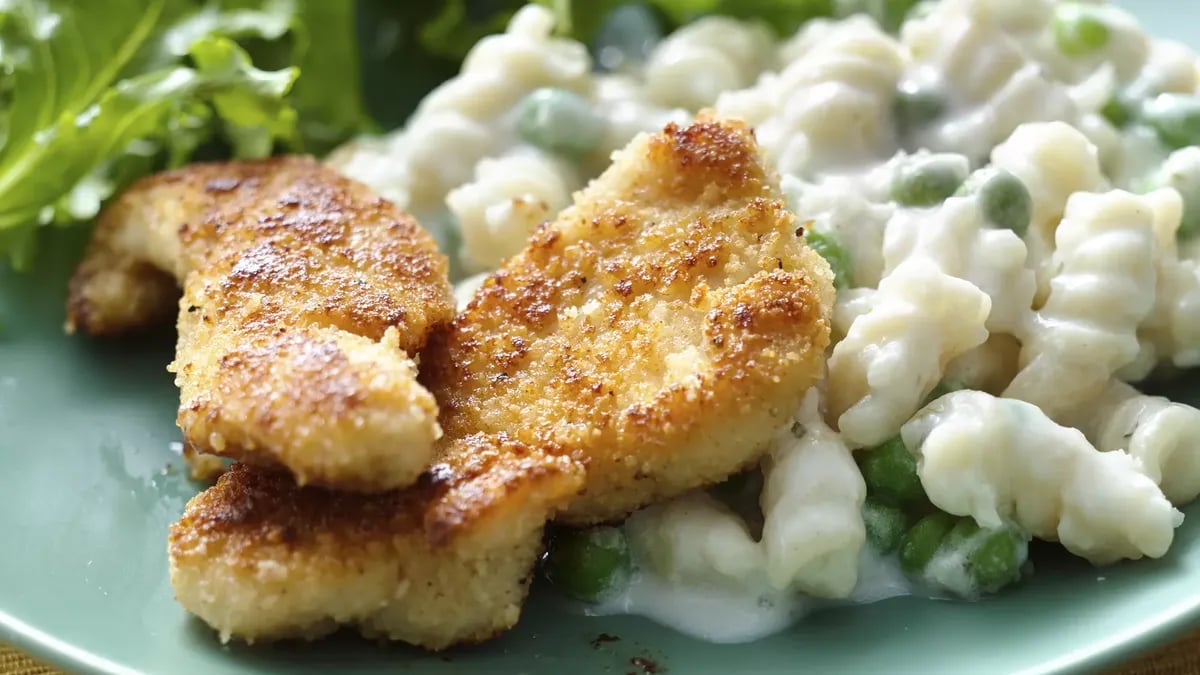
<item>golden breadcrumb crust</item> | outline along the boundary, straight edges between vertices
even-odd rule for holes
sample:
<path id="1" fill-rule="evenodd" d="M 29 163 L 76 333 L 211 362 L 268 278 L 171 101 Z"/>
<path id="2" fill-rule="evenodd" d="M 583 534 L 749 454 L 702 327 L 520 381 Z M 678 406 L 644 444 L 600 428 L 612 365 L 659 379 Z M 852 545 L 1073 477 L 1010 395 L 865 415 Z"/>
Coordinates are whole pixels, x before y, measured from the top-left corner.
<path id="1" fill-rule="evenodd" d="M 570 521 L 592 521 L 623 515 L 638 505 L 722 478 L 756 458 L 820 372 L 833 296 L 830 270 L 803 242 L 764 169 L 750 134 L 741 124 L 706 120 L 638 139 L 560 216 L 488 282 L 454 324 L 436 333 L 421 358 L 424 378 L 439 398 L 446 435 L 439 443 L 439 460 L 414 486 L 368 496 L 300 487 L 262 467 L 238 466 L 190 504 L 170 534 L 171 579 L 180 602 L 223 634 L 251 640 L 322 635 L 340 624 L 433 649 L 487 638 L 516 623 L 547 519 L 566 506 Z"/>
<path id="2" fill-rule="evenodd" d="M 182 394 L 178 422 L 191 448 L 249 462 L 287 467 L 299 481 L 366 491 L 390 489 L 411 483 L 429 464 L 439 432 L 434 398 L 415 381 L 416 367 L 407 354 L 423 347 L 430 329 L 452 318 L 453 301 L 445 259 L 430 236 L 412 219 L 362 185 L 307 157 L 283 157 L 268 160 L 195 165 L 149 177 L 133 185 L 101 213 L 90 249 L 70 283 L 67 329 L 102 335 L 122 333 L 159 320 L 178 297 L 172 279 L 185 288 L 178 305 L 179 338 L 174 371 Z"/>
<path id="3" fill-rule="evenodd" d="M 576 524 L 618 519 L 640 506 L 719 480 L 757 460 L 768 440 L 789 420 L 807 389 L 821 376 L 834 294 L 828 264 L 807 246 L 761 158 L 750 131 L 740 123 L 704 118 L 688 127 L 669 126 L 662 134 L 643 136 L 618 155 L 612 167 L 575 197 L 577 203 L 534 234 L 528 247 L 487 280 L 449 329 L 436 333 L 423 355 L 422 377 L 440 403 L 442 424 L 450 438 L 466 433 L 510 433 L 527 444 L 574 457 L 587 467 L 586 489 L 560 517 Z"/>
<path id="4" fill-rule="evenodd" d="M 247 641 L 319 637 L 344 624 L 356 625 L 365 635 L 401 640 L 433 650 L 489 638 L 516 624 L 541 544 L 541 533 L 551 508 L 579 488 L 579 469 L 564 458 L 547 458 L 517 444 L 482 446 L 467 443 L 449 460 L 436 466 L 414 487 L 382 494 L 344 493 L 316 487 L 297 487 L 287 474 L 237 463 L 213 486 L 190 501 L 181 520 L 170 528 L 169 545 L 171 583 L 179 602 L 227 638 L 236 636 Z M 453 544 L 442 540 L 454 530 Z"/>

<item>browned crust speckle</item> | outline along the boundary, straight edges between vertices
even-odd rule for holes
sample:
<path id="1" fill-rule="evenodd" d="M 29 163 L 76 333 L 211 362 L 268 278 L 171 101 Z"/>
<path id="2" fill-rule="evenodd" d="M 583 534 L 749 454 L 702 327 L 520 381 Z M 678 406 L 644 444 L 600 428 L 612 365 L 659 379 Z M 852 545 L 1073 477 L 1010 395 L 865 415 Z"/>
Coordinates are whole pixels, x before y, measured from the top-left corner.
<path id="1" fill-rule="evenodd" d="M 258 467 L 238 466 L 191 503 L 169 537 L 173 584 L 182 603 L 217 628 L 250 639 L 321 635 L 342 623 L 356 624 L 366 634 L 398 638 L 434 649 L 488 638 L 516 622 L 546 519 L 565 507 L 562 517 L 577 523 L 617 517 L 642 504 L 712 482 L 754 461 L 820 373 L 834 291 L 828 265 L 804 245 L 757 153 L 751 133 L 740 124 L 704 119 L 638 140 L 554 222 L 535 233 L 527 248 L 489 279 L 460 317 L 435 332 L 422 356 L 423 378 L 438 397 L 445 434 L 435 463 L 410 488 L 359 496 L 294 486 L 287 478 Z M 252 261 L 258 284 L 271 264 Z"/>
<path id="2" fill-rule="evenodd" d="M 568 507 L 565 517 L 580 523 L 617 518 L 642 504 L 717 480 L 754 460 L 773 431 L 786 422 L 808 386 L 820 376 L 833 296 L 828 266 L 795 235 L 796 225 L 758 155 L 751 133 L 740 124 L 704 119 L 687 127 L 674 126 L 634 144 L 553 223 L 538 229 L 524 250 L 487 280 L 450 328 L 436 333 L 424 354 L 423 378 L 440 402 L 442 424 L 449 437 L 506 433 L 528 446 L 568 453 L 588 466 L 585 492 Z"/>
<path id="3" fill-rule="evenodd" d="M 319 637 L 344 624 L 356 625 L 366 636 L 399 639 L 436 650 L 456 644 L 486 641 L 515 624 L 531 580 L 530 572 L 540 548 L 541 530 L 553 507 L 578 487 L 579 468 L 560 458 L 514 454 L 498 448 L 470 461 L 441 463 L 408 489 L 379 494 L 354 494 L 313 487 L 298 488 L 287 474 L 236 463 L 215 485 L 190 501 L 182 518 L 171 527 L 168 544 L 172 584 L 181 603 L 222 633 L 250 641 Z M 440 541 L 444 517 L 468 518 L 452 542 Z"/>
<path id="4" fill-rule="evenodd" d="M 438 434 L 435 401 L 415 381 L 415 367 L 407 355 L 423 347 L 430 331 L 453 318 L 453 297 L 447 277 L 448 263 L 429 234 L 394 205 L 311 158 L 291 156 L 257 161 L 199 164 L 141 179 L 102 212 L 89 251 L 70 283 L 68 330 L 114 335 L 160 319 L 177 296 L 172 279 L 183 285 L 184 295 L 178 306 L 179 341 L 174 369 L 182 396 L 178 421 L 187 441 L 198 451 L 289 468 L 299 481 L 367 491 L 386 489 L 411 482 L 429 462 Z"/>

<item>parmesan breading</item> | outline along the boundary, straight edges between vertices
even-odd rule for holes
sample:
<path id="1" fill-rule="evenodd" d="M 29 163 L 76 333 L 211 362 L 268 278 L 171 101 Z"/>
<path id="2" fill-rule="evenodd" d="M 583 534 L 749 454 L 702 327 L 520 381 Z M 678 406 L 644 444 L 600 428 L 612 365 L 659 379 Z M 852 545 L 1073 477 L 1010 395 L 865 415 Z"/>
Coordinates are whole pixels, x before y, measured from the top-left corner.
<path id="1" fill-rule="evenodd" d="M 173 369 L 182 394 L 178 421 L 190 449 L 289 469 L 299 481 L 374 492 L 410 484 L 430 463 L 439 432 L 434 398 L 416 382 L 416 367 L 409 355 L 423 346 L 430 329 L 450 319 L 454 309 L 446 262 L 430 236 L 411 219 L 361 185 L 308 158 L 288 157 L 262 161 L 194 165 L 139 181 L 102 213 L 90 249 L 71 282 L 67 329 L 102 335 L 122 333 L 162 319 L 177 300 L 176 280 L 184 287 L 178 313 L 179 340 Z"/>
<path id="2" fill-rule="evenodd" d="M 829 267 L 804 241 L 793 215 L 786 211 L 775 179 L 765 167 L 750 130 L 740 123 L 702 117 L 699 122 L 635 140 L 603 175 L 576 196 L 576 203 L 534 235 L 525 251 L 511 259 L 485 283 L 449 330 L 435 335 L 423 356 L 423 378 L 442 405 L 441 421 L 448 435 L 510 433 L 527 444 L 574 456 L 588 468 L 585 490 L 560 517 L 576 524 L 616 519 L 643 505 L 721 479 L 758 460 L 774 433 L 789 421 L 809 386 L 821 376 L 834 296 Z"/>
<path id="3" fill-rule="evenodd" d="M 491 277 L 450 327 L 436 332 L 421 357 L 424 379 L 441 404 L 440 459 L 414 487 L 379 495 L 350 495 L 293 484 L 260 468 L 238 467 L 189 504 L 170 536 L 171 579 L 180 602 L 224 635 L 250 640 L 318 636 L 342 626 L 435 649 L 489 637 L 516 623 L 547 520 L 556 513 L 576 523 L 619 517 L 648 501 L 714 482 L 756 460 L 820 373 L 834 291 L 829 267 L 806 246 L 762 164 L 750 132 L 738 123 L 705 120 L 635 140 L 555 223 L 539 230 L 526 249 Z"/>

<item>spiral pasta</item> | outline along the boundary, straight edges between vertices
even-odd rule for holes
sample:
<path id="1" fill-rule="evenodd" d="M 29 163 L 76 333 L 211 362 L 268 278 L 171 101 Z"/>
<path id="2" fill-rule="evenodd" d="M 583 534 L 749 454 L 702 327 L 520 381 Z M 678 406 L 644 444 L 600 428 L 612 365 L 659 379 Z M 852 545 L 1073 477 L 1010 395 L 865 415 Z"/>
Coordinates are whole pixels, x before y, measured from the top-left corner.
<path id="1" fill-rule="evenodd" d="M 1107 185 L 1102 174 L 1097 150 L 1080 131 L 1063 122 L 1021 124 L 1007 139 L 991 151 L 992 164 L 1017 176 L 1029 189 L 1033 202 L 1031 223 L 1025 237 L 1030 266 L 1035 270 L 1039 300 L 1043 300 L 1048 292 L 1056 229 L 1061 219 L 1069 197 L 1076 192 L 1101 190 Z"/>
<path id="2" fill-rule="evenodd" d="M 462 238 L 462 260 L 470 269 L 481 270 L 495 268 L 505 259 L 523 249 L 529 236 L 540 223 L 553 219 L 559 211 L 570 204 L 572 192 L 582 186 L 572 169 L 563 162 L 533 148 L 525 147 L 501 157 L 481 159 L 475 170 L 474 180 L 451 191 L 446 198 L 447 205 L 458 221 Z"/>
<path id="3" fill-rule="evenodd" d="M 760 73 L 774 65 L 774 38 L 765 25 L 719 16 L 709 16 L 697 20 L 676 31 L 660 43 L 650 55 L 643 74 L 651 102 L 668 107 L 683 107 L 694 111 L 712 104 L 722 92 L 743 88 L 752 84 Z"/>
<path id="4" fill-rule="evenodd" d="M 1006 388 L 1018 371 L 1020 348 L 1020 344 L 1014 336 L 1005 334 L 991 334 L 984 343 L 962 354 L 947 365 L 943 382 L 952 390 L 961 389 L 980 390 L 990 394 L 997 395 Z"/>
<path id="5" fill-rule="evenodd" d="M 1025 267 L 1027 253 L 1025 243 L 1010 230 L 986 228 L 977 197 L 952 197 L 933 210 L 901 211 L 888 223 L 883 249 L 886 275 L 908 259 L 921 258 L 937 266 L 942 272 L 970 282 L 990 297 L 991 307 L 986 324 L 988 330 L 995 333 L 1018 334 L 1026 322 L 1035 292 L 1034 274 Z"/>
<path id="6" fill-rule="evenodd" d="M 955 391 L 935 401 L 902 427 L 902 439 L 918 460 L 918 474 L 928 496 L 937 507 L 955 515 L 970 516 L 983 527 L 997 527 L 1012 521 L 1038 538 L 1060 542 L 1070 551 L 1099 565 L 1125 558 L 1159 557 L 1167 552 L 1182 518 L 1155 483 L 1144 474 L 1139 462 L 1123 451 L 1097 452 L 1080 431 L 1057 425 L 1038 408 L 1022 401 L 997 398 L 978 391 Z"/>
<path id="7" fill-rule="evenodd" d="M 1172 271 L 1167 319 L 1169 346 L 1166 351 L 1172 363 L 1179 367 L 1192 367 L 1200 365 L 1200 261 L 1193 259 L 1183 259 Z"/>
<path id="8" fill-rule="evenodd" d="M 1150 314 L 1138 329 L 1139 351 L 1134 360 L 1114 373 L 1123 382 L 1137 382 L 1149 377 L 1162 362 L 1184 367 L 1194 358 L 1200 342 L 1200 317 L 1195 313 L 1200 307 L 1200 288 L 1195 265 L 1180 256 L 1178 237 L 1187 205 L 1175 188 L 1162 188 L 1146 194 L 1143 198 L 1154 213 L 1155 249 L 1153 261 L 1156 279 L 1155 302 Z M 1200 150 L 1189 148 L 1174 155 L 1179 158 L 1188 155 L 1190 150 L 1197 150 L 1191 157 L 1200 159 Z M 1163 170 L 1172 167 L 1169 160 Z"/>
<path id="9" fill-rule="evenodd" d="M 683 586 L 714 585 L 733 589 L 752 590 L 765 587 L 765 560 L 761 546 L 751 535 L 745 522 L 727 507 L 703 491 L 698 491 L 642 510 L 631 516 L 625 526 L 636 555 L 648 564 L 655 575 L 670 583 Z"/>
<path id="10" fill-rule="evenodd" d="M 760 502 L 764 518 L 762 541 L 768 580 L 774 588 L 797 590 L 817 597 L 844 598 L 852 592 L 858 580 L 858 557 L 866 539 L 861 510 L 866 494 L 864 480 L 850 452 L 837 433 L 830 429 L 819 416 L 817 392 L 811 391 L 797 419 L 804 429 L 798 438 L 789 434 L 780 439 L 764 461 L 765 482 Z"/>
<path id="11" fill-rule="evenodd" d="M 987 334 L 984 324 L 992 303 L 986 294 L 970 283 L 945 274 L 934 265 L 912 257 L 883 279 L 873 297 L 871 310 L 853 322 L 846 337 L 834 347 L 829 361 L 828 390 L 829 402 L 828 419 L 834 420 L 850 448 L 876 445 L 893 436 L 937 384 L 948 362 L 985 341 Z"/>
<path id="12" fill-rule="evenodd" d="M 1200 410 L 1162 397 L 1144 395 L 1133 387 L 1117 380 L 1111 380 L 1098 398 L 1083 405 L 1072 421 L 1101 452 L 1123 450 L 1139 461 L 1146 474 L 1157 483 L 1171 502 L 1178 505 L 1189 503 L 1200 494 Z"/>
<path id="13" fill-rule="evenodd" d="M 754 540 L 745 522 L 727 507 L 702 491 L 642 510 L 630 518 L 627 528 L 636 551 L 648 562 L 656 575 L 671 583 L 681 585 L 713 584 L 750 591 L 799 592 L 822 598 L 845 598 L 854 590 L 858 577 L 858 559 L 866 538 L 861 512 L 867 490 L 861 474 L 844 442 L 820 420 L 818 392 L 811 391 L 797 417 L 804 430 L 799 437 L 785 431 L 776 442 L 762 465 L 765 480 L 759 503 L 764 517 L 761 540 Z"/>
<path id="14" fill-rule="evenodd" d="M 1154 306 L 1156 286 L 1155 252 L 1156 246 L 1156 211 L 1149 200 L 1120 190 L 1100 194 L 1078 193 L 1069 198 L 1063 220 L 1056 232 L 1056 248 L 1052 263 L 1057 272 L 1050 281 L 1050 292 L 1044 306 L 1035 314 L 1022 337 L 1022 368 L 1003 395 L 1034 403 L 1056 420 L 1073 401 L 1094 398 L 1118 369 L 1136 359 L 1139 351 L 1137 329 Z"/>
<path id="15" fill-rule="evenodd" d="M 671 121 L 682 125 L 691 117 L 686 110 L 661 106 L 651 101 L 646 85 L 631 76 L 619 74 L 600 74 L 595 77 L 592 95 L 595 110 L 605 121 L 606 132 L 593 160 L 602 168 L 607 166 L 611 153 L 626 146 L 638 133 L 658 131 Z"/>
<path id="16" fill-rule="evenodd" d="M 395 141 L 398 161 L 404 164 L 409 198 L 407 207 L 420 214 L 436 211 L 449 190 L 470 180 L 476 164 L 486 156 L 500 151 L 513 132 L 510 110 L 527 94 L 540 87 L 559 87 L 584 93 L 591 87 L 591 61 L 585 47 L 578 42 L 553 36 L 554 16 L 549 8 L 528 4 L 515 14 L 505 33 L 483 38 L 469 52 L 458 75 L 442 84 L 423 99 L 407 125 Z"/>
<path id="17" fill-rule="evenodd" d="M 1188 46 L 1171 40 L 1159 39 L 1150 42 L 1148 56 L 1130 87 L 1133 91 L 1146 94 L 1174 93 L 1185 94 L 1195 93 L 1200 85 L 1200 75 L 1197 71 L 1195 54 Z"/>
<path id="18" fill-rule="evenodd" d="M 832 344 L 836 345 L 848 334 L 853 323 L 870 311 L 874 303 L 874 296 L 877 291 L 873 288 L 863 287 L 849 289 L 838 291 L 832 319 Z"/>
<path id="19" fill-rule="evenodd" d="M 1101 45 L 1084 53 L 1076 53 L 1064 51 L 1060 40 L 1056 39 L 1053 5 L 1044 15 L 1040 26 L 1035 30 L 1016 34 L 1026 54 L 1043 68 L 1056 80 L 1067 83 L 1077 83 L 1093 77 L 1100 71 L 1111 71 L 1111 77 L 1117 82 L 1124 83 L 1136 79 L 1146 63 L 1151 51 L 1151 41 L 1136 18 L 1119 7 L 1109 5 L 1093 7 L 1089 11 L 1106 27 L 1106 38 Z"/>
<path id="20" fill-rule="evenodd" d="M 763 121 L 757 130 L 760 142 L 777 165 L 780 173 L 803 175 L 822 169 L 872 158 L 887 157 L 895 148 L 891 123 L 891 101 L 905 61 L 900 46 L 866 17 L 855 17 L 837 23 L 822 34 L 814 47 L 788 65 L 770 85 L 776 99 L 775 113 Z"/>
<path id="21" fill-rule="evenodd" d="M 986 0 L 948 0 L 940 3 L 926 17 L 906 22 L 901 36 L 919 67 L 936 74 L 951 98 L 950 108 L 941 121 L 920 131 L 915 139 L 919 146 L 937 151 L 960 152 L 975 161 L 985 158 L 992 147 L 1010 135 L 1020 124 L 1032 121 L 1073 120 L 1078 114 L 1065 88 L 1045 75 L 1041 66 L 1026 57 L 1019 43 L 1007 33 Z"/>

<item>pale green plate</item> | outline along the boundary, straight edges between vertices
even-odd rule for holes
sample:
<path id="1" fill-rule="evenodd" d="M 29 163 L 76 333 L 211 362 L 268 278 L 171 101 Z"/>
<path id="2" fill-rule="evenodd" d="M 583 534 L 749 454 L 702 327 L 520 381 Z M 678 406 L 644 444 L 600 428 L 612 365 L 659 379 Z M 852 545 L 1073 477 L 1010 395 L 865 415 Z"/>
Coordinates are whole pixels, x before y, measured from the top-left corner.
<path id="1" fill-rule="evenodd" d="M 197 488 L 184 478 L 180 459 L 169 448 L 179 437 L 173 424 L 177 393 L 165 368 L 174 348 L 170 332 L 129 342 L 105 343 L 62 335 L 64 281 L 79 247 L 78 243 L 41 264 L 37 276 L 0 275 L 0 458 L 0 638 L 69 670 L 159 673 L 382 673 L 395 671 L 429 673 L 640 673 L 649 661 L 672 673 L 833 672 L 1009 673 L 1090 670 L 1162 641 L 1200 620 L 1200 507 L 1191 507 L 1171 553 L 1164 560 L 1123 564 L 1100 571 L 1041 547 L 1033 553 L 1038 570 L 1031 581 L 995 599 L 975 604 L 904 599 L 820 614 L 773 638 L 747 645 L 719 646 L 696 642 L 637 618 L 584 618 L 561 606 L 546 589 L 537 589 L 518 629 L 486 646 L 432 656 L 408 648 L 379 646 L 346 636 L 316 644 L 262 648 L 224 647 L 174 603 L 166 575 L 165 530 Z M 1153 29 L 1180 39 L 1199 37 L 1200 8 L 1165 2 L 1138 4 Z M 1170 393 L 1200 404 L 1200 380 L 1193 379 Z M 592 644 L 601 633 L 620 637 L 619 641 Z"/>

